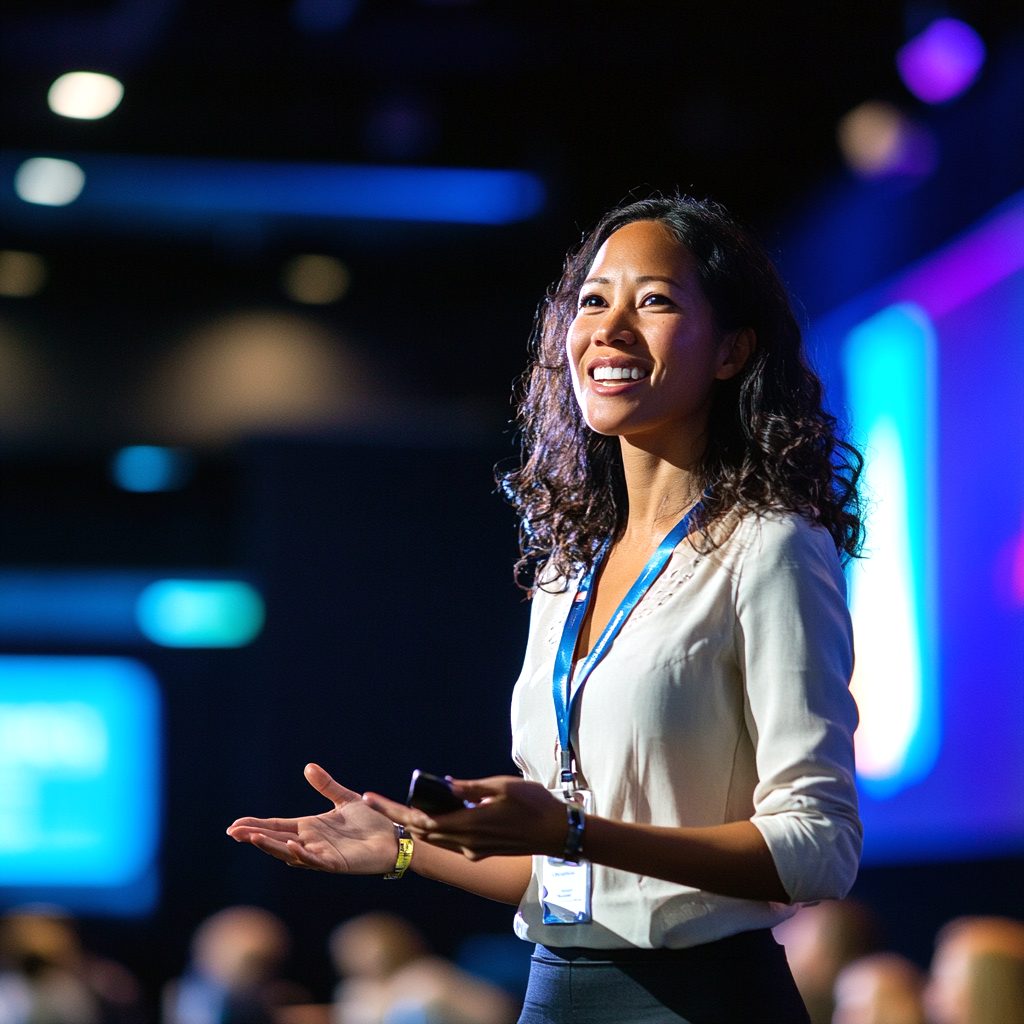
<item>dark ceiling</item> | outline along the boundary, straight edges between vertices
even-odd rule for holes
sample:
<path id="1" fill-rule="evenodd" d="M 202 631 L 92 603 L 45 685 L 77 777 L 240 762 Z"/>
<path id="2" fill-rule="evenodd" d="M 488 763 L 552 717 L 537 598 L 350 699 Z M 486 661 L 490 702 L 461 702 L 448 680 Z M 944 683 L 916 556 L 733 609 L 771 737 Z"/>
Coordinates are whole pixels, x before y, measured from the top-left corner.
<path id="1" fill-rule="evenodd" d="M 937 13 L 956 12 L 955 5 L 851 2 L 710 3 L 586 0 L 504 3 L 325 0 L 286 2 L 150 0 L 6 0 L 0 128 L 7 146 L 336 161 L 390 161 L 538 169 L 553 184 L 556 204 L 591 213 L 633 187 L 665 182 L 721 194 L 757 217 L 772 216 L 837 164 L 833 134 L 838 117 L 866 98 L 909 101 L 893 67 L 895 50 Z M 67 122 L 47 112 L 45 90 L 56 74 L 80 66 L 122 75 L 127 98 L 113 117 L 99 124 Z M 991 47 L 1024 21 L 1018 4 L 973 2 L 965 13 Z M 294 12 L 304 6 L 349 12 L 342 26 L 317 31 L 301 27 Z"/>
<path id="2" fill-rule="evenodd" d="M 516 3 L 339 1 L 321 6 L 352 11 L 345 25 L 315 32 L 296 23 L 295 4 L 224 0 L 215 4 L 170 0 L 63 2 L 25 0 L 8 13 L 3 45 L 2 132 L 12 147 L 357 162 L 401 162 L 536 169 L 552 189 L 552 210 L 586 220 L 631 189 L 664 184 L 717 194 L 759 220 L 781 213 L 806 186 L 838 167 L 833 134 L 838 117 L 866 98 L 906 99 L 892 59 L 917 17 L 898 3 L 633 3 L 580 0 Z M 128 89 L 122 107 L 103 123 L 74 123 L 46 110 L 45 91 L 56 74 L 79 66 L 122 75 Z M 991 38 L 1008 30 L 1012 15 L 990 12 L 972 19 Z"/>
<path id="3" fill-rule="evenodd" d="M 603 210 L 629 194 L 675 188 L 718 197 L 771 238 L 821 183 L 844 173 L 834 136 L 838 118 L 865 99 L 884 99 L 911 109 L 920 107 L 898 80 L 893 54 L 936 14 L 959 14 L 971 21 L 993 52 L 1024 25 L 1021 6 L 1002 3 L 955 5 L 850 2 L 706 3 L 588 0 L 504 3 L 412 0 L 304 0 L 254 3 L 250 0 L 6 0 L 0 44 L 0 138 L 17 152 L 176 155 L 264 160 L 513 168 L 535 172 L 547 188 L 547 206 L 533 221 L 506 228 L 416 227 L 380 223 L 263 225 L 186 235 L 92 224 L 85 230 L 46 210 L 0 228 L 0 246 L 40 249 L 52 263 L 46 307 L 13 310 L 49 339 L 56 359 L 82 360 L 78 374 L 95 384 L 139 350 L 158 347 L 180 323 L 229 306 L 279 298 L 279 260 L 290 252 L 319 248 L 342 256 L 353 271 L 353 291 L 336 317 L 357 337 L 371 337 L 381 360 L 396 359 L 425 395 L 502 398 L 520 363 L 534 303 L 559 269 L 562 253 Z M 49 113 L 45 92 L 56 75 L 71 69 L 105 70 L 123 78 L 126 98 L 112 116 L 100 122 L 74 122 Z M 301 24 L 300 12 L 329 24 L 316 30 Z"/>

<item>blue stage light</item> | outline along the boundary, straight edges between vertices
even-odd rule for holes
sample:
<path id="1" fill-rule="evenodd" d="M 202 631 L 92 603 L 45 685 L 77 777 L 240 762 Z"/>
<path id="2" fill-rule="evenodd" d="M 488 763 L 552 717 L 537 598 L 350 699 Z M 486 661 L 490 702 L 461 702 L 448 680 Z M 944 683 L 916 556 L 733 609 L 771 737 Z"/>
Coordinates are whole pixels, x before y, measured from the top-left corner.
<path id="1" fill-rule="evenodd" d="M 170 647 L 201 647 L 220 648 L 245 646 L 258 635 L 264 622 L 264 606 L 260 595 L 247 583 L 230 580 L 163 579 L 150 584 L 139 596 L 137 606 L 137 620 L 144 635 L 155 643 Z"/>
<path id="2" fill-rule="evenodd" d="M 247 645 L 259 635 L 265 620 L 264 602 L 256 588 L 244 580 L 218 578 L 168 578 L 152 571 L 116 570 L 0 570 L 0 640 L 20 644 L 111 644 L 133 646 L 149 642 L 165 647 L 230 648 Z"/>
<path id="3" fill-rule="evenodd" d="M 523 221 L 539 213 L 546 193 L 539 178 L 530 172 L 496 169 L 344 165 L 90 154 L 74 156 L 87 182 L 74 206 L 79 213 L 128 218 L 148 216 L 171 222 L 192 222 L 227 215 L 310 217 L 330 220 L 357 219 L 497 225 Z M 0 160 L 0 178 L 13 173 L 31 154 L 6 153 Z"/>
<path id="4" fill-rule="evenodd" d="M 856 738 L 858 773 L 863 788 L 876 797 L 887 796 L 921 779 L 934 764 L 939 740 L 937 683 L 935 665 L 935 591 L 933 573 L 935 466 L 936 342 L 934 328 L 923 310 L 908 303 L 882 310 L 850 331 L 843 348 L 846 388 L 855 433 L 864 441 L 866 462 L 863 481 L 869 504 L 866 558 L 851 565 L 851 603 L 856 643 L 856 663 L 852 688 L 862 715 Z"/>
<path id="5" fill-rule="evenodd" d="M 112 475 L 118 486 L 127 491 L 139 493 L 153 493 L 178 489 L 186 481 L 190 468 L 188 455 L 180 450 L 161 446 L 145 445 L 135 445 L 122 448 L 114 455 L 111 466 Z"/>

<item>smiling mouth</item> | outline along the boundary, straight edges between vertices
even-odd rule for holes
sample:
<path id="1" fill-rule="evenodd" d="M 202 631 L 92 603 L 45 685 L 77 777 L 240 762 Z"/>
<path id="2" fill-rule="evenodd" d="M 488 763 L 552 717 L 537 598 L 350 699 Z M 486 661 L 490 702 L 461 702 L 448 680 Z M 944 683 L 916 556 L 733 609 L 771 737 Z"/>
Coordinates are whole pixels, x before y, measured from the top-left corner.
<path id="1" fill-rule="evenodd" d="M 624 367 L 600 366 L 593 369 L 590 374 L 595 381 L 600 382 L 635 381 L 645 378 L 649 375 L 649 371 L 636 367 Z"/>

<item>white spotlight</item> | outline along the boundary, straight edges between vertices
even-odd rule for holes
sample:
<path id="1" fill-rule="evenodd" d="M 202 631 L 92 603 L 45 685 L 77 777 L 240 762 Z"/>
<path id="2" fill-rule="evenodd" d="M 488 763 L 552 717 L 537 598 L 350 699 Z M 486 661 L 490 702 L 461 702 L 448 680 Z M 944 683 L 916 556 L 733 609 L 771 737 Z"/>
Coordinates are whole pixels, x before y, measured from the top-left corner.
<path id="1" fill-rule="evenodd" d="M 54 113 L 70 118 L 93 120 L 105 117 L 115 110 L 123 98 L 124 88 L 121 82 L 109 75 L 92 72 L 78 71 L 64 74 L 54 81 L 48 92 L 48 104 Z"/>
<path id="2" fill-rule="evenodd" d="M 75 162 L 55 158 L 35 157 L 22 162 L 15 175 L 14 185 L 17 195 L 25 202 L 50 206 L 61 206 L 69 204 L 79 197 L 85 183 L 85 173 Z"/>

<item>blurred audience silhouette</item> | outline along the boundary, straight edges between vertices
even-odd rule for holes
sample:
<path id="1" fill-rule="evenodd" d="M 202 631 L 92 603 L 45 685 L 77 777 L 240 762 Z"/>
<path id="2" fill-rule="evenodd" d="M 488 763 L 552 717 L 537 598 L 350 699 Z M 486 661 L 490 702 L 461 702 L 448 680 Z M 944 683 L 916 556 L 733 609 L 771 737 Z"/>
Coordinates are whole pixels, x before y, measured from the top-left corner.
<path id="1" fill-rule="evenodd" d="M 332 933 L 328 943 L 331 959 L 340 979 L 334 993 L 331 1010 L 331 1024 L 513 1024 L 519 1010 L 508 993 L 431 953 L 424 938 L 410 922 L 390 913 L 372 912 L 351 919 L 338 926 Z"/>
<path id="2" fill-rule="evenodd" d="M 281 973 L 291 946 L 290 934 L 282 919 L 260 907 L 239 905 L 226 908 L 205 919 L 194 932 L 188 965 L 182 976 L 169 982 L 164 989 L 162 1001 L 162 1024 L 273 1024 L 278 1009 L 287 1005 L 310 1003 L 310 995 L 302 987 L 285 979 Z"/>
<path id="3" fill-rule="evenodd" d="M 800 907 L 794 916 L 775 928 L 774 935 L 784 946 L 795 981 L 807 1007 L 812 1024 L 832 1024 L 834 989 L 839 972 L 848 964 L 880 949 L 880 924 L 874 912 L 855 900 L 831 901 Z"/>
<path id="4" fill-rule="evenodd" d="M 7 912 L 0 919 L 0 1024 L 138 1024 L 146 1019 L 142 989 L 139 983 L 126 967 L 94 954 L 83 945 L 73 919 L 57 907 L 21 907 Z"/>
<path id="5" fill-rule="evenodd" d="M 1024 1024 L 1024 922 L 998 916 L 971 916 L 953 919 L 938 933 L 925 996 L 929 1024 Z"/>
<path id="6" fill-rule="evenodd" d="M 340 923 L 330 934 L 326 951 L 337 982 L 328 999 L 315 1000 L 307 989 L 284 974 L 292 939 L 286 923 L 273 913 L 257 906 L 237 905 L 220 910 L 199 923 L 193 933 L 182 976 L 163 983 L 159 1006 L 128 968 L 96 954 L 83 942 L 75 919 L 61 909 L 39 906 L 19 907 L 0 915 L 0 1024 L 153 1024 L 159 1015 L 161 1024 L 514 1024 L 522 996 L 484 969 L 468 971 L 433 952 L 412 921 L 388 912 L 366 912 Z M 813 1024 L 1024 1024 L 1024 921 L 998 916 L 968 916 L 952 919 L 938 931 L 928 972 L 900 953 L 882 948 L 879 916 L 855 899 L 805 906 L 774 932 L 784 947 Z M 507 970 L 504 946 L 500 954 L 483 944 L 482 960 Z"/>
<path id="7" fill-rule="evenodd" d="M 907 958 L 892 952 L 874 953 L 855 960 L 841 969 L 835 982 L 832 1024 L 926 1024 L 923 999 L 925 976 L 924 971 Z"/>

